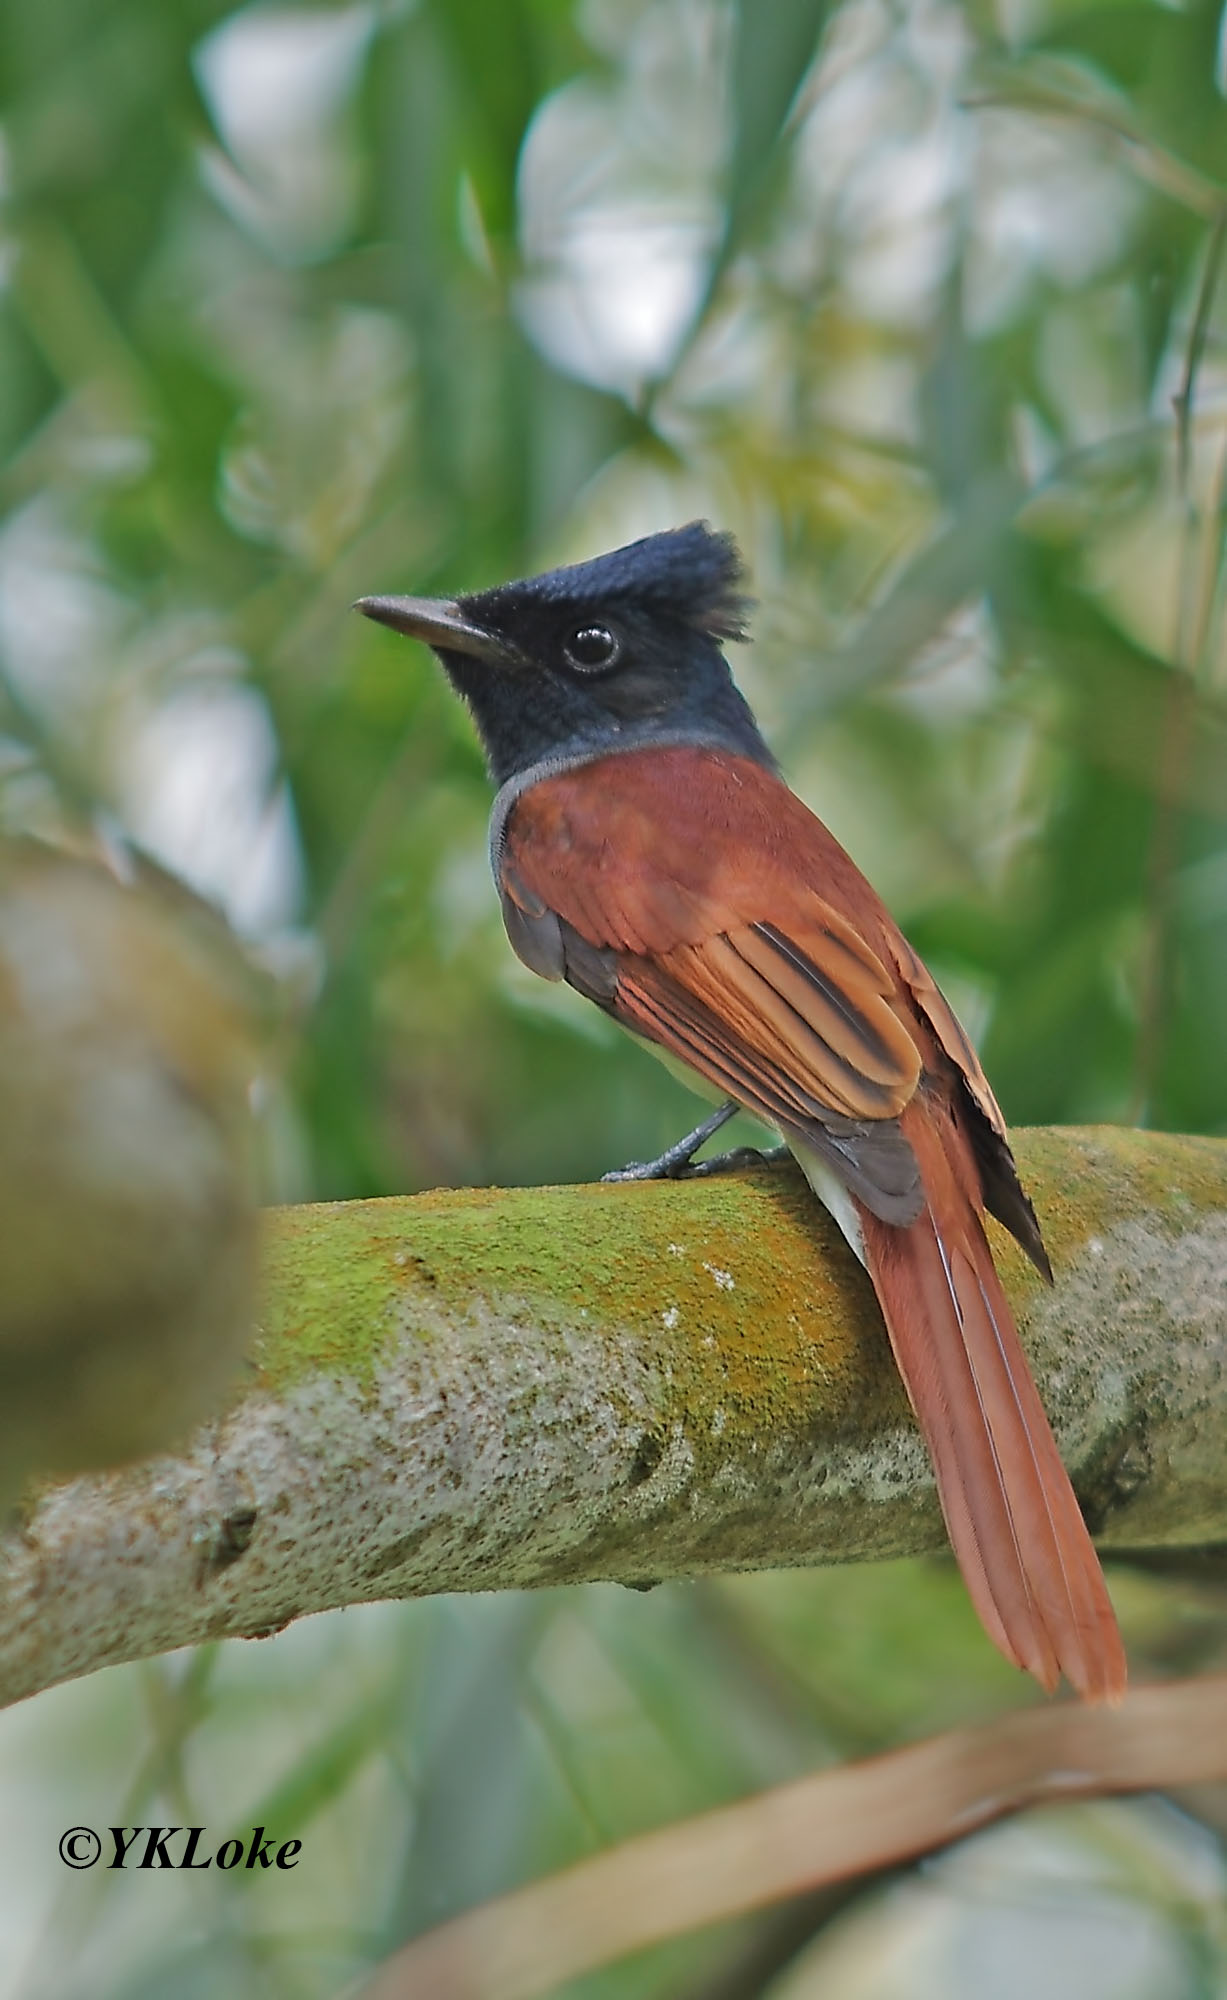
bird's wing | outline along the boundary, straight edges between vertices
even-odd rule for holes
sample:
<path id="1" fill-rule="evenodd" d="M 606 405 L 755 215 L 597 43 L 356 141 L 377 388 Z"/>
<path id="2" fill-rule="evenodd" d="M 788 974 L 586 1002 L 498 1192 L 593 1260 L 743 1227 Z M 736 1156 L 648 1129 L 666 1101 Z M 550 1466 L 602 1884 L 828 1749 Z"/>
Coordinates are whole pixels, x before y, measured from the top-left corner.
<path id="1" fill-rule="evenodd" d="M 970 1098 L 990 1129 L 1003 1141 L 1008 1137 L 1004 1119 L 975 1050 L 953 1011 L 925 965 L 900 933 L 892 939 L 892 956 L 900 976 L 935 1033 L 946 1055 L 959 1073 Z"/>
<path id="2" fill-rule="evenodd" d="M 510 817 L 499 867 L 508 936 L 523 959 L 544 976 L 567 979 L 630 1028 L 674 1055 L 771 1123 L 814 1144 L 848 1187 L 885 1219 L 904 1223 L 920 1211 L 919 1182 L 914 1160 L 896 1122 L 921 1077 L 922 1051 L 900 974 L 818 887 L 825 857 L 809 850 L 832 839 L 774 776 L 743 760 L 707 752 L 702 795 L 695 796 L 693 757 L 662 750 L 610 758 L 602 770 L 547 779 L 523 795 Z"/>
<path id="3" fill-rule="evenodd" d="M 976 1161 L 985 1207 L 1010 1231 L 1041 1274 L 1051 1283 L 1053 1274 L 1032 1204 L 1021 1184 L 1008 1139 L 1006 1124 L 973 1046 L 929 971 L 897 929 L 891 941 L 891 956 L 910 995 L 936 1037 L 965 1098 L 967 1135 Z"/>
<path id="4" fill-rule="evenodd" d="M 785 1094 L 803 1117 L 896 1118 L 913 1094 L 920 1072 L 920 1053 L 907 1028 L 888 1003 L 891 989 L 885 970 L 843 935 L 837 917 L 816 899 L 807 921 L 735 923 L 696 942 L 677 945 L 667 953 L 624 963 L 618 975 L 618 1010 L 633 1025 L 671 1044 L 684 1042 L 699 1055 L 731 1065 L 746 1080 Z"/>

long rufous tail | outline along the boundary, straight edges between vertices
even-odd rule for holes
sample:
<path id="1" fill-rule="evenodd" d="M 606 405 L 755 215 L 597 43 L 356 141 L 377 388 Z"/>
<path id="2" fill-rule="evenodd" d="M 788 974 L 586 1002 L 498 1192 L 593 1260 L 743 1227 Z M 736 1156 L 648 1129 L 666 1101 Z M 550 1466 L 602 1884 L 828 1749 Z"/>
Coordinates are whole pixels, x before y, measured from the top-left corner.
<path id="1" fill-rule="evenodd" d="M 1052 1692 L 1062 1673 L 1086 1699 L 1114 1701 L 1125 1693 L 1127 1661 L 1102 1571 L 1029 1370 L 960 1158 L 963 1139 L 951 1126 L 948 1143 L 927 1119 L 904 1116 L 922 1173 L 928 1205 L 916 1222 L 903 1229 L 877 1220 L 858 1203 L 867 1266 L 886 1320 L 894 1355 L 935 1467 L 940 1500 L 953 1548 L 981 1622 L 1002 1653 Z"/>

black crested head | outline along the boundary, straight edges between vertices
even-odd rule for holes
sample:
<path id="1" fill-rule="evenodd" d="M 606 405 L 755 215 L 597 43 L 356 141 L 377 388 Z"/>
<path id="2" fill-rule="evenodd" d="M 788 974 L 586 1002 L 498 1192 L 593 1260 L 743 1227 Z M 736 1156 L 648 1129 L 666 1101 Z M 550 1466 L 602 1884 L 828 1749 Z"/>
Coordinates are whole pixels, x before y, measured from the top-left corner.
<path id="1" fill-rule="evenodd" d="M 536 612 L 546 618 L 554 611 L 601 604 L 674 621 L 717 640 L 743 640 L 750 601 L 742 594 L 743 564 L 732 535 L 713 531 L 704 521 L 694 521 L 680 528 L 655 534 L 595 558 L 459 599 L 461 606 L 499 624 L 506 618 L 518 625 Z"/>
<path id="2" fill-rule="evenodd" d="M 748 600 L 741 594 L 742 566 L 733 538 L 695 522 L 574 565 L 442 603 L 394 598 L 361 600 L 358 609 L 434 646 L 453 684 L 472 710 L 495 779 L 500 783 L 544 760 L 579 759 L 659 741 L 691 741 L 723 747 L 775 767 L 723 655 L 721 641 L 744 639 Z"/>

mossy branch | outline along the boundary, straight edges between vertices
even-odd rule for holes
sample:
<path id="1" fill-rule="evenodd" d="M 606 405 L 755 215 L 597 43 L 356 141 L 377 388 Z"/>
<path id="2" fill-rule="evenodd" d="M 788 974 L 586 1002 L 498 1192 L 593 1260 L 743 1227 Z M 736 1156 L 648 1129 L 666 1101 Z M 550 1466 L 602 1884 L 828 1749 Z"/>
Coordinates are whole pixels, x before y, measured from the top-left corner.
<path id="1" fill-rule="evenodd" d="M 305 1613 L 378 1598 L 604 1579 L 634 1583 L 717 1570 L 853 1560 L 933 1550 L 942 1538 L 928 1463 L 911 1423 L 868 1283 L 796 1173 L 783 1167 L 692 1183 L 451 1193 L 270 1212 L 264 1228 L 264 1308 L 244 1385 L 227 1412 L 173 1456 L 43 1491 L 0 1547 L 0 1698 L 9 1700 L 102 1665 L 220 1636 L 264 1634 Z M 1227 1542 L 1227 1142 L 1107 1130 L 1018 1133 L 1018 1152 L 1052 1250 L 1058 1285 L 1050 1293 L 1001 1238 L 1002 1267 L 1055 1429 L 1093 1526 L 1110 1547 Z"/>

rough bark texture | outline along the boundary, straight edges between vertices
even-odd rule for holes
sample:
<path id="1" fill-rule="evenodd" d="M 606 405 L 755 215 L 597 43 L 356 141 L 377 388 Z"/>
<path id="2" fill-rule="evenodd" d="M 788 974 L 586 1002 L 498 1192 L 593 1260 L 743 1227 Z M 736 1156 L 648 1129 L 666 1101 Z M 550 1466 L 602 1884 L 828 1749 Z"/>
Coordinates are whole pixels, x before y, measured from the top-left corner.
<path id="1" fill-rule="evenodd" d="M 453 1193 L 271 1212 L 266 1221 L 263 1312 L 246 1381 L 227 1414 L 170 1457 L 43 1491 L 0 1545 L 0 1700 L 103 1666 L 209 1637 L 264 1634 L 307 1612 L 377 1598 L 606 1578 L 635 1583 L 708 1571 L 863 1559 L 933 1550 L 943 1538 L 929 1468 L 910 1419 L 868 1283 L 798 1176 L 788 1167 L 690 1183 Z M 1001 1237 L 993 1238 L 1055 1430 L 1093 1528 L 1110 1548 L 1227 1542 L 1227 1142 L 1107 1130 L 1018 1133 L 1016 1145 L 1053 1253 L 1058 1285 L 1050 1293 Z"/>

